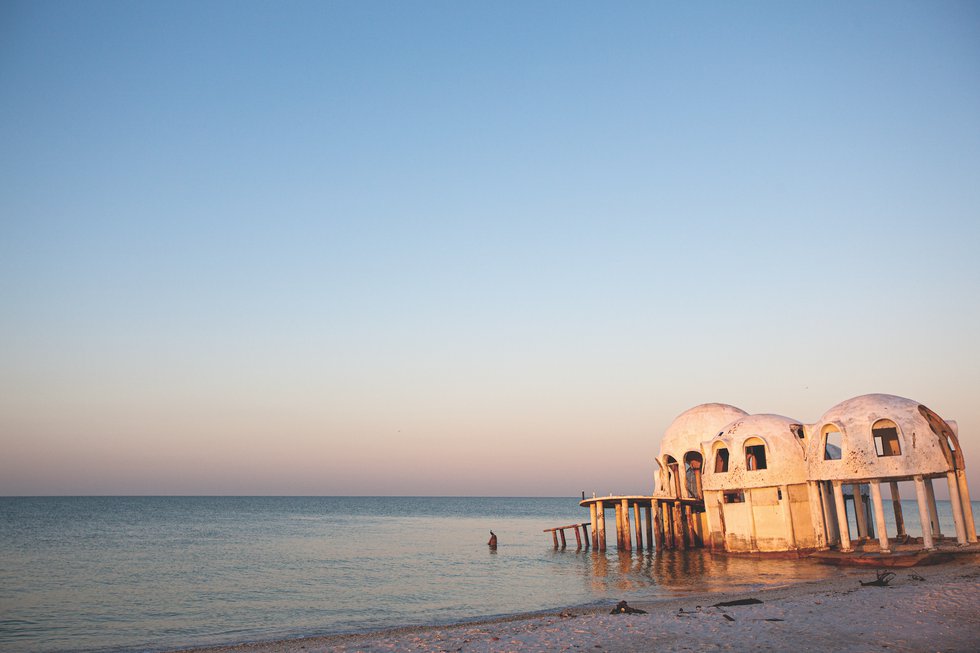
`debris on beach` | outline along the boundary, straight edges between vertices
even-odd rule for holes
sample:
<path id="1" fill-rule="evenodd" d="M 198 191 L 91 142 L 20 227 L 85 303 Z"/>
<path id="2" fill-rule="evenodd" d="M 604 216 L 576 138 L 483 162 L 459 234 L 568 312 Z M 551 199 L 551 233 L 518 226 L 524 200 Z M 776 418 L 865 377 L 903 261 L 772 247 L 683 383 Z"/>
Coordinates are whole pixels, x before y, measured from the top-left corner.
<path id="1" fill-rule="evenodd" d="M 748 598 L 722 602 L 714 604 L 709 607 L 725 607 L 747 605 L 755 605 L 764 603 L 760 600 L 755 598 Z"/>
<path id="2" fill-rule="evenodd" d="M 908 579 L 915 581 L 925 581 L 925 578 L 913 572 L 908 575 Z"/>
<path id="3" fill-rule="evenodd" d="M 887 587 L 890 581 L 895 577 L 895 573 L 882 570 L 876 570 L 876 580 L 867 582 L 859 581 L 861 586 L 868 586 Z"/>
<path id="4" fill-rule="evenodd" d="M 633 608 L 629 606 L 626 601 L 620 601 L 614 609 L 609 614 L 648 614 L 645 610 Z"/>

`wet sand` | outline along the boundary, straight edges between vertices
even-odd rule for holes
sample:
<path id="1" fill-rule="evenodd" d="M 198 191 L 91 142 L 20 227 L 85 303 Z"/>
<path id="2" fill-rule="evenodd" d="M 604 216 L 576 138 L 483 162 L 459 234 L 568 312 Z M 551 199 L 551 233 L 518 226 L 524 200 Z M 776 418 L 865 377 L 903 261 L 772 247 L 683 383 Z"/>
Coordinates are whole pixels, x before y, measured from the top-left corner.
<path id="1" fill-rule="evenodd" d="M 296 653 L 417 651 L 421 652 L 592 651 L 733 651 L 762 650 L 803 652 L 814 651 L 980 651 L 980 559 L 969 555 L 941 565 L 891 570 L 896 574 L 887 587 L 865 587 L 858 582 L 875 580 L 875 570 L 844 568 L 834 578 L 750 592 L 695 594 L 648 603 L 638 602 L 629 606 L 649 611 L 645 614 L 608 614 L 618 601 L 613 596 L 605 608 L 571 608 L 560 613 L 524 615 L 441 627 L 404 628 L 365 634 L 327 636 L 193 650 L 197 653 Z M 760 599 L 760 604 L 712 608 L 716 603 L 749 598 Z"/>

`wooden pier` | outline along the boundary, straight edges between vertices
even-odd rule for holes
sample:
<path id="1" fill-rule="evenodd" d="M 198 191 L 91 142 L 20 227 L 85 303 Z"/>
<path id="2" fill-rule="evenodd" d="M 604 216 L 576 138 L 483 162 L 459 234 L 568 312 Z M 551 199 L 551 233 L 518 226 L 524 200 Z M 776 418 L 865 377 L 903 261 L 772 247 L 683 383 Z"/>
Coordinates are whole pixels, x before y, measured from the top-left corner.
<path id="1" fill-rule="evenodd" d="M 647 550 L 682 549 L 704 546 L 700 515 L 704 512 L 703 500 L 686 498 L 682 499 L 633 495 L 596 497 L 581 500 L 580 506 L 590 508 L 592 545 L 598 551 L 606 551 L 606 511 L 612 508 L 615 512 L 617 547 L 620 551 L 642 550 L 646 546 Z M 630 517 L 631 509 L 633 513 L 632 525 Z"/>
<path id="2" fill-rule="evenodd" d="M 560 537 L 560 548 L 564 549 L 567 545 L 565 533 L 565 529 L 574 529 L 577 546 L 577 549 L 581 549 L 584 537 L 585 548 L 589 548 L 590 544 L 589 534 L 587 529 L 589 523 L 574 524 L 547 529 L 542 531 L 552 533 L 555 550 L 559 548 L 559 535 Z"/>

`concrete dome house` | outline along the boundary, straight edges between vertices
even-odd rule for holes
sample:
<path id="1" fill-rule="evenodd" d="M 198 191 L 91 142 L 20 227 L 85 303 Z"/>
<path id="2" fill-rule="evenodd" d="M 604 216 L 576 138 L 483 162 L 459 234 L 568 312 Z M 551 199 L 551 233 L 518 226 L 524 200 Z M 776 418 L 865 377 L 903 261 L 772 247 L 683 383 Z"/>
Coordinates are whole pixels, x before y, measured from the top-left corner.
<path id="1" fill-rule="evenodd" d="M 656 460 L 655 492 L 649 496 L 584 497 L 580 505 L 590 508 L 593 540 L 599 550 L 605 549 L 605 509 L 616 508 L 617 543 L 627 550 L 642 547 L 641 510 L 646 514 L 646 543 L 648 548 L 703 546 L 726 552 L 779 552 L 810 553 L 833 549 L 828 555 L 845 555 L 857 549 L 876 555 L 890 555 L 898 545 L 907 551 L 920 543 L 906 534 L 898 483 L 913 482 L 922 534 L 920 550 L 931 551 L 941 542 L 952 542 L 941 534 L 933 482 L 946 480 L 955 530 L 955 543 L 960 546 L 978 543 L 956 422 L 945 419 L 917 401 L 886 394 L 871 394 L 851 398 L 830 408 L 814 424 L 772 414 L 751 415 L 729 404 L 709 403 L 696 406 L 678 415 L 665 431 Z M 881 487 L 887 485 L 894 515 L 893 533 L 889 533 Z M 630 509 L 634 516 L 635 540 L 630 535 Z M 856 530 L 849 522 L 848 503 Z"/>

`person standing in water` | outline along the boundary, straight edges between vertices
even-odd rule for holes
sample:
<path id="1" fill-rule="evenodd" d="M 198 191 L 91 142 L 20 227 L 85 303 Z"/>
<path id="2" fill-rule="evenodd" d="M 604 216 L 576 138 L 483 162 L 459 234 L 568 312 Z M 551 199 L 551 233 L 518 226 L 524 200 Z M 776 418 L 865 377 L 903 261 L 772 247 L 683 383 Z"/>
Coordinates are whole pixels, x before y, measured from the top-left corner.
<path id="1" fill-rule="evenodd" d="M 490 538 L 488 542 L 488 545 L 492 551 L 497 549 L 497 537 L 491 529 L 490 534 Z"/>

